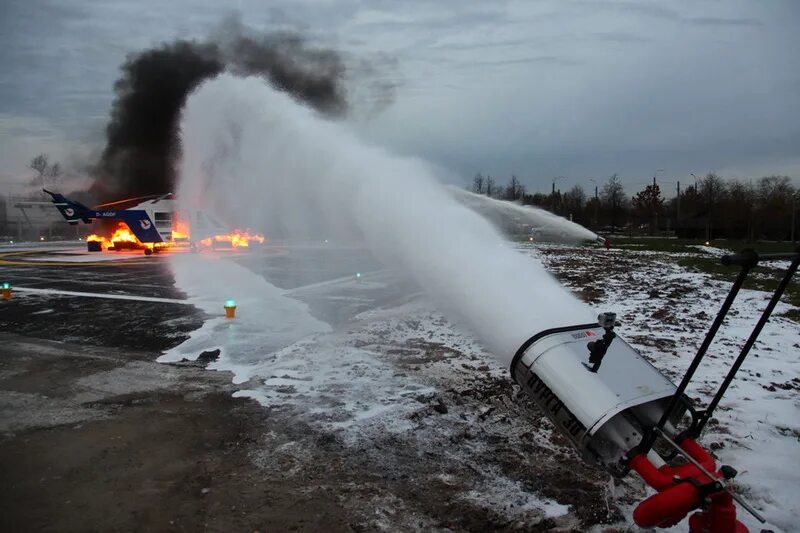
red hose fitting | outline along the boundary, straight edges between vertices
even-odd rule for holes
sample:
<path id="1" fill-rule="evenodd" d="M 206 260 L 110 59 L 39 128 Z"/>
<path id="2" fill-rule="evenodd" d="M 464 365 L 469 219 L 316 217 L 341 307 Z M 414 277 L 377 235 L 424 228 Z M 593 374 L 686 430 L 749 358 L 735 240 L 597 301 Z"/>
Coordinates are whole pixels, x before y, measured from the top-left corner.
<path id="1" fill-rule="evenodd" d="M 701 503 L 699 491 L 694 485 L 688 482 L 684 482 L 672 486 L 642 501 L 635 509 L 633 513 L 634 520 L 637 525 L 644 528 L 661 527 L 670 527 L 681 521 L 684 517 Z"/>
<path id="2" fill-rule="evenodd" d="M 686 438 L 679 442 L 679 444 L 689 455 L 699 463 L 708 471 L 714 473 L 716 470 L 716 464 L 712 456 L 692 438 Z M 691 466 L 696 469 L 692 464 Z"/>
<path id="3" fill-rule="evenodd" d="M 648 485 L 659 491 L 661 491 L 673 485 L 673 476 L 670 467 L 666 465 L 658 470 L 649 460 L 645 454 L 637 454 L 630 462 L 630 467 L 638 473 Z"/>

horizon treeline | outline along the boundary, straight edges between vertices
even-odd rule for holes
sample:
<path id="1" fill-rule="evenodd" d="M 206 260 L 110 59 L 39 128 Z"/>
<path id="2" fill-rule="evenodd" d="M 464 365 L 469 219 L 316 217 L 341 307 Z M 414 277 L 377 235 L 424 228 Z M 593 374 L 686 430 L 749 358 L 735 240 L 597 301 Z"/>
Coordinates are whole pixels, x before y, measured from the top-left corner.
<path id="1" fill-rule="evenodd" d="M 595 230 L 610 232 L 646 233 L 651 235 L 672 234 L 687 238 L 730 238 L 746 240 L 795 240 L 798 236 L 797 210 L 800 197 L 800 187 L 794 186 L 790 177 L 773 175 L 753 180 L 725 179 L 714 173 L 694 178 L 694 182 L 682 188 L 678 184 L 671 198 L 665 198 L 657 180 L 633 191 L 626 191 L 624 184 L 616 173 L 604 181 L 594 179 L 590 190 L 577 185 L 565 191 L 556 188 L 555 178 L 550 193 L 535 192 L 530 194 L 517 177 L 512 175 L 508 182 L 499 184 L 496 178 L 477 173 L 469 187 L 472 192 L 545 209 Z"/>

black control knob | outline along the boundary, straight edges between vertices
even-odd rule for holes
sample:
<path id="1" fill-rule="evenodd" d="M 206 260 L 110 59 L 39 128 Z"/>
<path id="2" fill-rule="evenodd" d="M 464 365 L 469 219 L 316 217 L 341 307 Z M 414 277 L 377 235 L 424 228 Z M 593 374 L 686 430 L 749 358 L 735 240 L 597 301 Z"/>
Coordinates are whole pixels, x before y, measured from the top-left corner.
<path id="1" fill-rule="evenodd" d="M 723 477 L 727 480 L 733 479 L 738 474 L 737 470 L 732 467 L 728 465 L 722 465 L 719 470 Z"/>

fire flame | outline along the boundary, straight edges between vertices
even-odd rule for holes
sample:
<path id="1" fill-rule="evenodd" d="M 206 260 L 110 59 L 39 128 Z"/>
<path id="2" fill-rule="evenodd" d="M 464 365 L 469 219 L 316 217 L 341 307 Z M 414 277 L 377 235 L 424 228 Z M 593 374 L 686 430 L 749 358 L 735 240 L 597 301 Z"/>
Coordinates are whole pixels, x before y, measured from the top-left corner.
<path id="1" fill-rule="evenodd" d="M 245 230 L 245 231 L 235 229 L 232 233 L 218 235 L 199 241 L 199 244 L 205 246 L 212 246 L 214 242 L 228 243 L 233 247 L 249 247 L 250 242 L 264 243 L 265 239 L 262 235 L 256 234 L 252 234 Z"/>
<path id="2" fill-rule="evenodd" d="M 190 235 L 189 226 L 187 223 L 176 216 L 173 220 L 172 232 L 172 240 L 188 240 Z"/>
<path id="3" fill-rule="evenodd" d="M 139 245 L 144 246 L 129 229 L 125 223 L 120 222 L 110 238 L 109 238 L 95 234 L 91 234 L 86 238 L 87 242 L 100 242 L 103 248 L 107 249 L 114 246 L 114 243 L 118 242 L 135 243 Z"/>
<path id="4" fill-rule="evenodd" d="M 120 223 L 118 227 L 112 235 L 111 242 L 126 242 L 139 243 L 141 244 L 137 238 L 129 229 L 124 223 Z"/>
<path id="5" fill-rule="evenodd" d="M 218 235 L 198 241 L 198 245 L 210 247 L 216 243 L 226 243 L 235 248 L 244 248 L 249 247 L 251 242 L 263 243 L 265 239 L 263 235 L 250 233 L 249 231 L 235 229 L 231 233 Z M 115 243 L 132 243 L 141 248 L 148 246 L 138 240 L 125 223 L 120 222 L 111 236 L 107 237 L 95 234 L 90 235 L 86 238 L 86 242 L 100 242 L 103 249 L 113 248 Z M 172 237 L 173 241 L 188 241 L 190 237 L 189 225 L 177 218 L 173 222 Z M 155 244 L 159 248 L 173 247 L 180 244 L 180 242 L 166 242 Z"/>

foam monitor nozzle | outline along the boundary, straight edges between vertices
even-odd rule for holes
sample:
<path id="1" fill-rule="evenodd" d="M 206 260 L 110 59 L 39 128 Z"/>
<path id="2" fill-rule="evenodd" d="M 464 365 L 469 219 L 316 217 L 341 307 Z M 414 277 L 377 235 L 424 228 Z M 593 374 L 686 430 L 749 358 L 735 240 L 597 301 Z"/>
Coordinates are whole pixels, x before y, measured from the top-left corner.
<path id="1" fill-rule="evenodd" d="M 615 334 L 616 317 L 615 313 L 600 313 L 597 323 L 578 324 L 544 330 L 531 337 L 519 348 L 512 361 L 511 369 L 512 377 L 588 462 L 595 463 L 618 475 L 626 473 L 627 454 L 639 444 L 646 429 L 656 424 L 676 391 L 675 385 L 646 360 L 623 339 Z"/>

